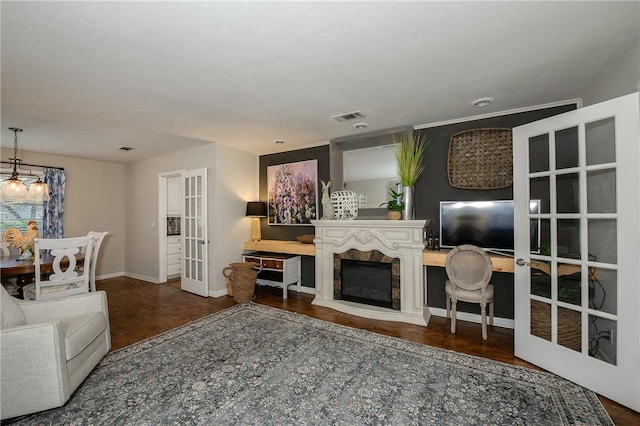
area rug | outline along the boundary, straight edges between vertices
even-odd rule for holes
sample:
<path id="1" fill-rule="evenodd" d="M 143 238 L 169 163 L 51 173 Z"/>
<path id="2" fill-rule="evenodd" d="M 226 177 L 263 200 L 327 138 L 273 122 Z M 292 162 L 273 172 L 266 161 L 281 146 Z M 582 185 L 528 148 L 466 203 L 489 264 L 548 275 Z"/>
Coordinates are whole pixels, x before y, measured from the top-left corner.
<path id="1" fill-rule="evenodd" d="M 553 375 L 359 330 L 252 303 L 235 306 L 155 337 L 108 354 L 71 398 L 65 406 L 20 419 L 16 424 L 165 425 L 170 424 L 249 425 L 590 425 L 613 424 L 594 393 Z"/>

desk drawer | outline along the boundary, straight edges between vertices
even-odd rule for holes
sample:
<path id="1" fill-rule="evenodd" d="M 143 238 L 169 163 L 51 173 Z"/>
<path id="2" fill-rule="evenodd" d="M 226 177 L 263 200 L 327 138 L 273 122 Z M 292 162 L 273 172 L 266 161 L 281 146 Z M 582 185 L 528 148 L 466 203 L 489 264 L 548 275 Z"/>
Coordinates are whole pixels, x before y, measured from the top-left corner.
<path id="1" fill-rule="evenodd" d="M 264 259 L 262 260 L 263 268 L 270 269 L 282 270 L 283 268 L 283 262 L 282 260 L 268 259 Z"/>

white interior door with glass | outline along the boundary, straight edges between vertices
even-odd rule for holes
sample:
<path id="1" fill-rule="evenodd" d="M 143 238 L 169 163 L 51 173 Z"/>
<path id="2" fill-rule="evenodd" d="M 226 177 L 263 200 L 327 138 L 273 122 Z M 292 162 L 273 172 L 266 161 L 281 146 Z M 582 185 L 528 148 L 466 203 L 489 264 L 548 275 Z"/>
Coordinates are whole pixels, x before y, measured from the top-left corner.
<path id="1" fill-rule="evenodd" d="M 636 410 L 640 410 L 640 193 L 639 97 L 637 93 L 518 127 L 513 130 L 514 165 L 515 236 L 515 355 Z"/>
<path id="2" fill-rule="evenodd" d="M 207 215 L 207 168 L 183 172 L 181 176 L 184 187 L 184 208 L 181 227 L 183 238 L 183 263 L 181 281 L 181 289 L 190 292 L 206 297 L 208 296 L 208 246 Z"/>

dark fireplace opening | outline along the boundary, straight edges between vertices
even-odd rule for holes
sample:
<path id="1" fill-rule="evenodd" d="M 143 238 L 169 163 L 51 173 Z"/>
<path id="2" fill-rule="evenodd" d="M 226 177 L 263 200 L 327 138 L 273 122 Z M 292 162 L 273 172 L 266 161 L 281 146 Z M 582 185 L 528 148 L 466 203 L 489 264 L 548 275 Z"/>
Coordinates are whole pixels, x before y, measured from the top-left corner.
<path id="1" fill-rule="evenodd" d="M 388 263 L 342 259 L 341 262 L 341 283 L 340 296 L 342 300 L 349 301 L 388 308 L 393 308 L 392 279 L 392 264 Z"/>

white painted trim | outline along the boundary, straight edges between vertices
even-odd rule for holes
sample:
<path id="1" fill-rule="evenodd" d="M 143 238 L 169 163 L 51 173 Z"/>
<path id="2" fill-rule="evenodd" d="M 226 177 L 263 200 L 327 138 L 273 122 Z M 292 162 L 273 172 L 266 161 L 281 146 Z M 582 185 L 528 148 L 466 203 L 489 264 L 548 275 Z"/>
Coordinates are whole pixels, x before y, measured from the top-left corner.
<path id="1" fill-rule="evenodd" d="M 209 297 L 219 298 L 220 297 L 227 296 L 227 292 L 226 288 L 222 290 L 213 290 L 209 289 L 208 296 Z"/>
<path id="2" fill-rule="evenodd" d="M 316 293 L 316 289 L 313 287 L 306 287 L 302 285 L 301 284 L 299 293 L 303 293 L 315 295 Z"/>
<path id="3" fill-rule="evenodd" d="M 167 192 L 168 190 L 167 179 L 171 177 L 179 177 L 186 170 L 182 169 L 173 171 L 160 173 L 158 175 L 158 219 L 157 223 L 158 237 L 158 278 L 157 282 L 163 283 L 167 281 L 167 237 L 166 232 L 167 202 Z"/>
<path id="4" fill-rule="evenodd" d="M 495 112 L 484 114 L 437 122 L 418 125 L 413 126 L 414 130 L 419 130 L 429 128 L 461 123 L 465 122 L 502 116 L 507 115 L 520 113 L 561 106 L 575 104 L 577 108 L 582 108 L 582 104 L 583 102 L 581 98 L 574 99 L 549 103 L 540 105 L 519 108 L 503 111 Z"/>
<path id="5" fill-rule="evenodd" d="M 152 283 L 156 284 L 160 284 L 161 283 L 157 278 L 133 273 L 126 272 L 124 275 L 125 277 L 132 278 Z"/>
<path id="6" fill-rule="evenodd" d="M 107 274 L 96 276 L 96 281 L 98 281 L 113 278 L 125 276 L 125 272 L 123 271 L 121 272 L 119 272 Z"/>
<path id="7" fill-rule="evenodd" d="M 457 311 L 456 319 L 466 321 L 472 322 L 480 324 L 481 322 L 481 317 L 479 314 Z M 494 326 L 496 326 L 510 329 L 514 329 L 515 323 L 513 319 L 494 317 Z M 442 317 L 447 317 L 446 310 L 445 308 L 439 308 L 429 307 L 432 315 Z"/>

